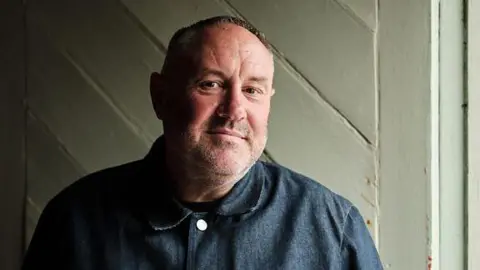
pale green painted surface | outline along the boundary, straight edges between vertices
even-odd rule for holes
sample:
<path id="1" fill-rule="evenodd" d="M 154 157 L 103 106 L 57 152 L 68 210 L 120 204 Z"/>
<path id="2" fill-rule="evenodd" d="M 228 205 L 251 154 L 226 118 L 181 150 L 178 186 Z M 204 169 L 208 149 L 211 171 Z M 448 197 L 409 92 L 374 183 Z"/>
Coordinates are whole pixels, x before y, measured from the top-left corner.
<path id="1" fill-rule="evenodd" d="M 382 259 L 387 269 L 403 270 L 408 269 L 428 269 L 430 252 L 431 222 L 430 212 L 431 198 L 431 177 L 434 172 L 431 171 L 431 115 L 431 74 L 430 22 L 431 8 L 430 1 L 406 0 L 408 1 L 384 1 L 379 9 L 379 31 L 378 35 L 379 53 L 379 80 L 380 96 L 379 151 L 380 205 L 379 246 Z"/>
<path id="2" fill-rule="evenodd" d="M 469 211 L 468 220 L 468 241 L 467 245 L 468 251 L 468 270 L 473 270 L 480 269 L 480 179 L 480 75 L 480 15 L 480 0 L 469 0 L 468 3 L 468 89 L 468 163 L 469 170 L 468 179 L 468 207 Z"/>
<path id="3" fill-rule="evenodd" d="M 440 202 L 440 233 L 439 237 L 440 243 L 439 264 L 441 270 L 456 269 L 466 269 L 465 252 L 465 224 L 464 219 L 465 208 L 464 203 L 466 186 L 464 174 L 465 155 L 464 136 L 465 131 L 463 110 L 464 94 L 464 79 L 463 14 L 463 0 L 445 0 L 440 2 L 440 82 L 439 106 L 440 110 L 440 134 L 439 141 L 440 154 Z"/>

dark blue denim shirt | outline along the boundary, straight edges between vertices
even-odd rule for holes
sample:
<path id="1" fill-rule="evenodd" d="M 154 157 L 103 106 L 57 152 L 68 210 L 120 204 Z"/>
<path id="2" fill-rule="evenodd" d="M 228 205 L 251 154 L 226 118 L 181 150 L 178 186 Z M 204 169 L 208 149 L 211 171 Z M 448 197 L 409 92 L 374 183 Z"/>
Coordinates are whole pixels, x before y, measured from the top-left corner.
<path id="1" fill-rule="evenodd" d="M 102 269 L 276 269 L 383 269 L 373 242 L 358 210 L 350 202 L 314 181 L 279 165 L 257 162 L 218 205 L 215 209 L 207 213 L 193 212 L 175 200 L 167 183 L 164 165 L 163 141 L 159 138 L 145 159 L 89 175 L 68 187 L 50 201 L 42 214 L 24 260 L 23 269 Z"/>

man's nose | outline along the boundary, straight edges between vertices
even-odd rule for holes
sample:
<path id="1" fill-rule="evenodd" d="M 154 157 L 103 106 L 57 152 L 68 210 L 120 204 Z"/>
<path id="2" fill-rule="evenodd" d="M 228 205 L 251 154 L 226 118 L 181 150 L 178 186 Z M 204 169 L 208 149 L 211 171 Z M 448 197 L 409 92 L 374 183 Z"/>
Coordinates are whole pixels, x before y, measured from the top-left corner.
<path id="1" fill-rule="evenodd" d="M 217 110 L 217 114 L 221 117 L 234 122 L 240 121 L 246 117 L 246 112 L 244 104 L 245 102 L 245 97 L 242 91 L 241 86 L 235 85 L 226 89 L 225 93 L 222 99 L 222 102 Z"/>

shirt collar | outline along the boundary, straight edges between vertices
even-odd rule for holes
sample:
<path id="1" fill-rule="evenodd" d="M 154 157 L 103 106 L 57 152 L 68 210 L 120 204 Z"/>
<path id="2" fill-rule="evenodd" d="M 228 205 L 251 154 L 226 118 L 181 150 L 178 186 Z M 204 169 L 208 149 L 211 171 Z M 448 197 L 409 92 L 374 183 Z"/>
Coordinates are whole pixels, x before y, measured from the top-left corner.
<path id="1" fill-rule="evenodd" d="M 140 210 L 145 214 L 151 226 L 157 230 L 165 230 L 173 228 L 178 225 L 192 213 L 192 211 L 182 206 L 173 196 L 173 192 L 167 181 L 168 176 L 165 167 L 165 142 L 163 136 L 156 140 L 148 154 L 143 160 L 144 167 L 143 172 L 146 174 L 142 177 L 146 181 L 142 188 L 143 192 L 140 196 L 143 203 Z M 259 207 L 261 195 L 264 188 L 264 183 L 265 175 L 263 166 L 261 162 L 257 161 L 249 170 L 244 177 L 236 183 L 232 189 L 222 200 L 216 212 L 217 214 L 225 216 L 239 215 L 254 211 Z"/>

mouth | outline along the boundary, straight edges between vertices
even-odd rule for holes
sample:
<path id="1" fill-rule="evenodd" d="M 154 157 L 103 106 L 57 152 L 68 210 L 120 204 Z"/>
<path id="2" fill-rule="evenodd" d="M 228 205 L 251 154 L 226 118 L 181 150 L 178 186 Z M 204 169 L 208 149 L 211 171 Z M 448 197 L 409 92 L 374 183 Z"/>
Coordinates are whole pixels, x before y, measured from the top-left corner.
<path id="1" fill-rule="evenodd" d="M 237 131 L 231 129 L 225 128 L 216 128 L 218 129 L 210 130 L 208 133 L 210 134 L 224 136 L 234 137 L 242 139 L 243 139 L 247 138 L 241 133 Z"/>

